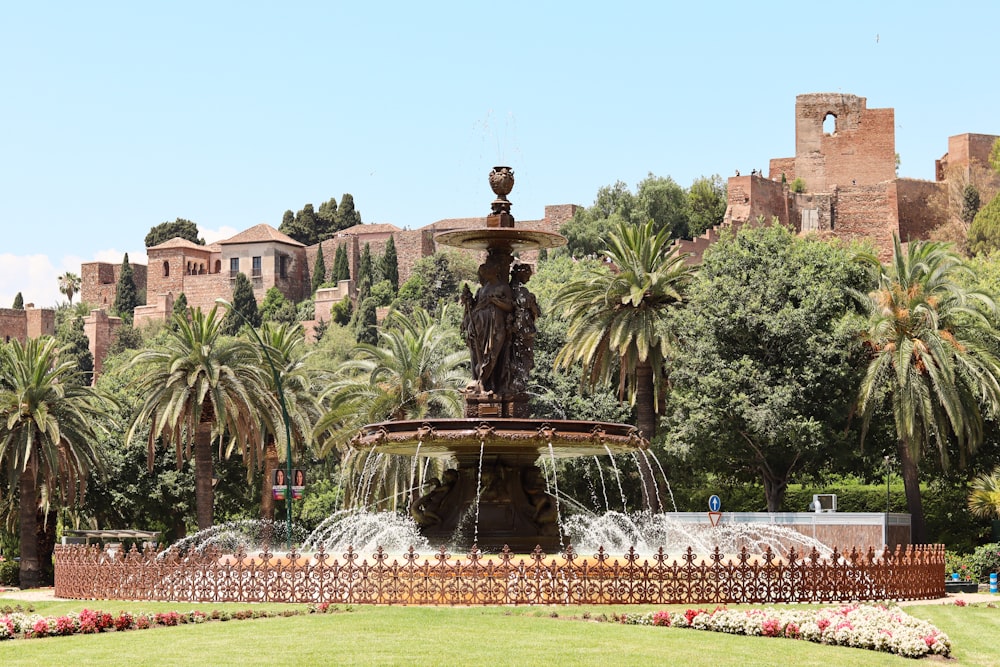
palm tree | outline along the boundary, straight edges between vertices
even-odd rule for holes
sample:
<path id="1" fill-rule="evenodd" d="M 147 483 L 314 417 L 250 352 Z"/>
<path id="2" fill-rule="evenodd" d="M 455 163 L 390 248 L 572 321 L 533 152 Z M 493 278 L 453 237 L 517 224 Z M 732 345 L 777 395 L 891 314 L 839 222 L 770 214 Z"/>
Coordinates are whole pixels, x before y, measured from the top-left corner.
<path id="1" fill-rule="evenodd" d="M 397 312 L 391 313 L 379 333 L 379 346 L 361 343 L 354 348 L 351 360 L 339 367 L 338 376 L 325 395 L 330 411 L 317 423 L 316 432 L 324 434 L 324 452 L 335 446 L 344 450 L 361 425 L 389 420 L 456 417 L 462 415 L 463 405 L 460 391 L 469 381 L 469 352 L 462 344 L 457 331 L 436 323 L 426 311 L 418 308 L 409 316 Z M 402 495 L 399 489 L 409 482 L 411 466 L 394 457 L 384 461 L 380 477 L 383 487 L 377 498 L 386 498 L 393 508 Z M 343 464 L 349 469 L 359 474 L 365 457 L 348 457 Z"/>
<path id="2" fill-rule="evenodd" d="M 959 280 L 972 272 L 948 246 L 934 242 L 911 241 L 904 252 L 896 235 L 892 260 L 888 265 L 880 265 L 876 290 L 860 298 L 867 317 L 861 334 L 869 357 L 866 371 L 858 392 L 857 407 L 863 418 L 863 439 L 876 408 L 887 400 L 895 422 L 897 449 L 912 526 L 912 540 L 917 544 L 926 540 L 919 486 L 919 461 L 926 450 L 936 446 L 944 466 L 948 464 L 948 439 L 955 438 L 962 456 L 977 449 L 983 438 L 983 410 L 1000 407 L 1000 361 L 993 351 L 998 340 L 987 313 L 995 312 L 995 305 L 989 294 L 964 288 Z"/>
<path id="3" fill-rule="evenodd" d="M 300 452 L 311 446 L 313 427 L 320 417 L 320 407 L 313 385 L 317 372 L 305 366 L 305 361 L 311 353 L 305 350 L 305 334 L 300 324 L 264 322 L 259 334 L 280 377 L 281 387 L 288 410 L 292 447 Z M 274 519 L 274 501 L 272 493 L 272 477 L 287 449 L 284 442 L 285 432 L 279 397 L 273 374 L 265 372 L 263 377 L 272 411 L 261 414 L 264 428 L 263 439 L 263 457 L 264 474 L 261 495 L 261 519 Z M 261 358 L 260 363 L 261 368 L 269 368 L 267 359 Z"/>
<path id="4" fill-rule="evenodd" d="M 651 439 L 656 435 L 657 408 L 666 366 L 668 341 L 662 333 L 665 315 L 683 300 L 683 292 L 694 272 L 671 242 L 667 229 L 654 234 L 652 221 L 641 226 L 619 221 L 610 232 L 605 253 L 613 267 L 593 269 L 588 277 L 565 285 L 555 296 L 557 307 L 569 320 L 566 344 L 556 357 L 556 363 L 567 368 L 579 360 L 584 366 L 584 378 L 591 386 L 608 381 L 617 373 L 619 381 L 619 398 L 627 396 L 636 404 L 637 426 L 645 437 Z M 660 509 L 651 472 L 647 464 L 641 467 L 646 494 L 654 510 Z"/>
<path id="5" fill-rule="evenodd" d="M 979 476 L 972 483 L 972 489 L 968 501 L 968 506 L 971 513 L 977 517 L 1000 519 L 1000 467 L 990 473 Z"/>
<path id="6" fill-rule="evenodd" d="M 10 489 L 17 483 L 19 495 L 20 581 L 24 589 L 41 586 L 41 561 L 36 539 L 39 480 L 45 486 L 50 500 L 58 489 L 70 503 L 91 470 L 100 467 L 100 453 L 95 445 L 97 433 L 102 429 L 96 417 L 106 415 L 105 400 L 94 388 L 71 380 L 78 367 L 75 359 L 60 361 L 56 340 L 46 337 L 21 343 L 15 339 L 0 348 L 0 459 L 8 470 Z"/>
<path id="7" fill-rule="evenodd" d="M 261 441 L 260 415 L 269 413 L 266 386 L 257 348 L 244 339 L 223 338 L 220 333 L 222 318 L 217 316 L 217 307 L 205 315 L 199 308 L 191 311 L 190 318 L 174 314 L 173 325 L 162 347 L 141 351 L 130 363 L 144 370 L 135 383 L 144 399 L 126 436 L 129 441 L 141 424 L 150 423 L 148 447 L 151 461 L 157 437 L 175 445 L 178 466 L 193 454 L 195 465 L 196 511 L 199 530 L 211 527 L 213 522 L 212 441 L 228 445 L 227 450 L 239 449 L 247 466 L 254 466 L 257 460 L 257 448 L 250 445 Z"/>
<path id="8" fill-rule="evenodd" d="M 81 285 L 81 278 L 72 272 L 67 272 L 58 277 L 60 293 L 66 295 L 68 300 L 71 305 L 75 294 L 79 293 Z"/>

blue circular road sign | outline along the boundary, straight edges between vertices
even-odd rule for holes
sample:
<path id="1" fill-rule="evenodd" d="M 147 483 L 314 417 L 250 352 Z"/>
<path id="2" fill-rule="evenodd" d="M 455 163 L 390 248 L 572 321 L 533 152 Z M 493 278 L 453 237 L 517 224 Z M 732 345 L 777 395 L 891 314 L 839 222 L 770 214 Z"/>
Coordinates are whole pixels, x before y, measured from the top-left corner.
<path id="1" fill-rule="evenodd" d="M 720 496 L 712 494 L 709 499 L 708 505 L 711 512 L 719 512 L 721 508 L 721 501 Z"/>

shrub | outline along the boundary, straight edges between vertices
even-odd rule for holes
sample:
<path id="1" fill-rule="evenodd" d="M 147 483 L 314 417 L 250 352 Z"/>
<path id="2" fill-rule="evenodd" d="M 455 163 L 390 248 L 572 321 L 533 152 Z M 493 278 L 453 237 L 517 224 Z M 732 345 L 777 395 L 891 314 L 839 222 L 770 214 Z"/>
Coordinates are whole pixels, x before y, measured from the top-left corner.
<path id="1" fill-rule="evenodd" d="M 973 580 L 980 582 L 988 581 L 990 573 L 996 572 L 1000 572 L 1000 544 L 996 543 L 979 546 L 972 555 L 967 558 L 967 561 L 972 574 Z"/>
<path id="2" fill-rule="evenodd" d="M 790 186 L 791 191 L 797 193 L 804 193 L 806 189 L 806 185 L 804 180 L 800 178 L 795 178 L 792 182 Z"/>
<path id="3" fill-rule="evenodd" d="M 14 587 L 19 586 L 19 563 L 13 560 L 0 560 L 0 585 Z"/>

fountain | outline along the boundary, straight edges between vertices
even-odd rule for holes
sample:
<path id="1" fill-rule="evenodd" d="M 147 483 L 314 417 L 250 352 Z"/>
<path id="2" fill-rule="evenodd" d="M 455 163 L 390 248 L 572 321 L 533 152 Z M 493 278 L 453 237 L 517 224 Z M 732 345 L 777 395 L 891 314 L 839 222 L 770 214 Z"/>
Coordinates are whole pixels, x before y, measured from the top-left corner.
<path id="1" fill-rule="evenodd" d="M 527 287 L 531 267 L 514 260 L 516 251 L 562 246 L 566 239 L 555 233 L 515 228 L 507 196 L 514 185 L 509 167 L 495 167 L 489 176 L 496 197 L 485 227 L 444 232 L 435 238 L 439 244 L 485 251 L 476 294 L 465 288 L 460 297 L 465 311 L 462 328 L 472 359 L 472 381 L 464 391 L 464 418 L 381 422 L 363 427 L 351 443 L 371 461 L 384 454 L 412 456 L 411 478 L 416 479 L 416 456 L 455 462 L 436 478 L 412 484 L 409 515 L 353 509 L 336 512 L 303 541 L 303 549 L 280 556 L 271 552 L 278 526 L 249 522 L 205 531 L 164 551 L 116 553 L 82 545 L 56 547 L 56 592 L 60 597 L 210 601 L 267 601 L 396 604 L 591 604 L 777 602 L 935 598 L 943 595 L 944 549 L 941 544 L 884 552 L 829 549 L 819 541 L 789 528 L 738 521 L 717 526 L 688 524 L 666 514 L 611 512 L 603 473 L 598 465 L 605 512 L 599 516 L 579 508 L 569 517 L 554 475 L 550 483 L 539 463 L 555 470 L 555 459 L 566 457 L 610 457 L 624 507 L 625 494 L 614 461 L 615 455 L 652 456 L 636 428 L 625 424 L 532 418 L 528 412 L 528 377 L 533 366 L 534 321 L 541 313 Z"/>
<path id="2" fill-rule="evenodd" d="M 485 227 L 444 232 L 434 237 L 437 243 L 459 248 L 485 251 L 485 258 L 478 271 L 480 286 L 475 295 L 465 286 L 460 297 L 464 310 L 462 332 L 470 350 L 473 380 L 464 391 L 464 418 L 385 422 L 365 426 L 352 442 L 354 449 L 402 455 L 446 458 L 457 463 L 414 495 L 409 513 L 429 542 L 464 550 L 476 544 L 480 550 L 499 551 L 505 546 L 517 552 L 528 552 L 539 546 L 550 554 L 561 547 L 558 495 L 550 493 L 536 459 L 617 454 L 641 450 L 649 445 L 634 427 L 622 424 L 530 418 L 528 407 L 528 377 L 534 364 L 535 320 L 540 314 L 535 298 L 526 286 L 532 272 L 530 265 L 515 261 L 515 252 L 562 246 L 567 239 L 552 232 L 516 228 L 507 196 L 515 185 L 511 168 L 498 165 L 488 176 L 495 196 Z"/>

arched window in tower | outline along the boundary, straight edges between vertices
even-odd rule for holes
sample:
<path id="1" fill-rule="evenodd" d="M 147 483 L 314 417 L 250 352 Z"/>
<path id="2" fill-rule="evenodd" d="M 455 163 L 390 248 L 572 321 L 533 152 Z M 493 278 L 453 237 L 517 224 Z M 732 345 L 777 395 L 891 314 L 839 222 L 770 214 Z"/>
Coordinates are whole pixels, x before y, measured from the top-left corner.
<path id="1" fill-rule="evenodd" d="M 827 113 L 823 121 L 823 131 L 825 135 L 832 135 L 836 134 L 836 116 L 832 113 Z"/>
<path id="2" fill-rule="evenodd" d="M 165 260 L 163 263 L 163 277 L 169 277 L 169 262 Z"/>
<path id="3" fill-rule="evenodd" d="M 221 260 L 216 260 L 215 264 L 215 268 L 214 272 L 216 273 L 220 273 L 221 271 Z"/>

